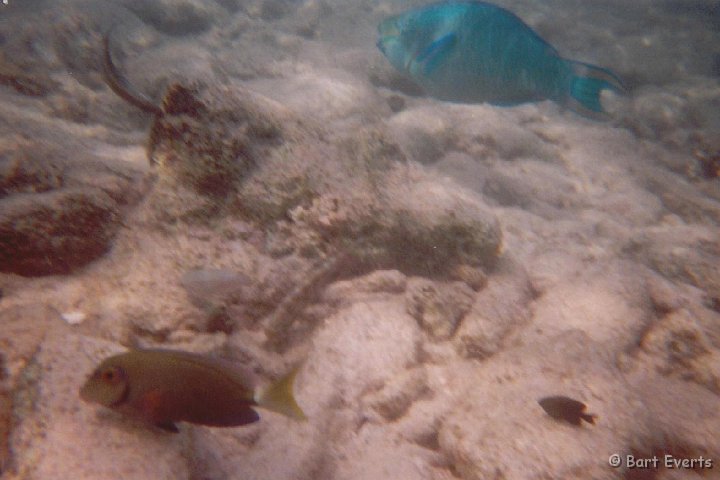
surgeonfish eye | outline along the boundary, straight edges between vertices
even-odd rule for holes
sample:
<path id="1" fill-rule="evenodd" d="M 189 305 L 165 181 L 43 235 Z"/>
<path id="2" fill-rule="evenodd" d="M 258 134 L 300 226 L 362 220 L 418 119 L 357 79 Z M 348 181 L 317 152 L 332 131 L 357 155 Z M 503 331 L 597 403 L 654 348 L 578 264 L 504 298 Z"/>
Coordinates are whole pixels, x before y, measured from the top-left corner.
<path id="1" fill-rule="evenodd" d="M 83 400 L 96 403 L 110 407 L 112 407 L 124 401 L 128 391 L 128 376 L 125 370 L 119 365 L 109 365 L 105 364 L 98 367 L 92 374 L 81 388 L 79 393 Z"/>
<path id="2" fill-rule="evenodd" d="M 124 373 L 120 367 L 115 366 L 111 366 L 106 368 L 101 371 L 99 376 L 103 383 L 110 385 L 116 385 L 124 380 Z"/>

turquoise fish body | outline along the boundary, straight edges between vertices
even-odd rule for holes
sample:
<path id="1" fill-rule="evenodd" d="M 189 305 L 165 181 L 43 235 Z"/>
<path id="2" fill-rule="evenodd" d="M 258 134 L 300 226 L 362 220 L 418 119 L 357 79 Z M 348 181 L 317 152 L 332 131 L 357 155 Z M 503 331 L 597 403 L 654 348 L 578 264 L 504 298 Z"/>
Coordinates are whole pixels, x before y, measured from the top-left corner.
<path id="1" fill-rule="evenodd" d="M 432 96 L 442 100 L 465 103 L 488 103 L 501 106 L 509 106 L 549 99 L 589 117 L 600 117 L 604 113 L 600 101 L 601 90 L 623 91 L 621 81 L 611 71 L 595 66 L 562 58 L 554 47 L 544 40 L 520 19 L 508 10 L 486 2 L 466 0 L 433 4 L 385 19 L 378 27 L 379 34 L 378 47 L 394 67 L 407 75 Z"/>

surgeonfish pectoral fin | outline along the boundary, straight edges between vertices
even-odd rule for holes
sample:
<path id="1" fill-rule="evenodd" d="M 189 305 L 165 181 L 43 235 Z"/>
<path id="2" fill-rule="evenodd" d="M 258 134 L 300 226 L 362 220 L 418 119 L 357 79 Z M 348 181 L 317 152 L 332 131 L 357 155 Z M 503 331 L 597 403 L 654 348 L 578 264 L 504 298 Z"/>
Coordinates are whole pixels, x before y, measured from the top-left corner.
<path id="1" fill-rule="evenodd" d="M 306 420 L 307 418 L 302 410 L 295 400 L 293 392 L 293 386 L 295 378 L 300 369 L 301 364 L 293 369 L 286 375 L 274 383 L 269 386 L 257 396 L 256 401 L 259 406 L 271 411 L 282 414 L 297 420 Z"/>
<path id="2" fill-rule="evenodd" d="M 157 423 L 155 426 L 161 429 L 171 433 L 179 433 L 179 430 L 177 426 L 172 422 L 168 421 L 169 422 L 165 422 Z"/>
<path id="3" fill-rule="evenodd" d="M 417 64 L 423 64 L 423 71 L 425 75 L 430 75 L 444 57 L 453 47 L 457 41 L 457 34 L 451 33 L 443 36 L 434 41 L 429 45 L 414 59 Z"/>
<path id="4" fill-rule="evenodd" d="M 595 424 L 595 420 L 597 417 L 596 415 L 592 414 L 587 414 L 583 413 L 582 415 L 581 413 L 581 418 L 587 422 L 594 425 Z"/>

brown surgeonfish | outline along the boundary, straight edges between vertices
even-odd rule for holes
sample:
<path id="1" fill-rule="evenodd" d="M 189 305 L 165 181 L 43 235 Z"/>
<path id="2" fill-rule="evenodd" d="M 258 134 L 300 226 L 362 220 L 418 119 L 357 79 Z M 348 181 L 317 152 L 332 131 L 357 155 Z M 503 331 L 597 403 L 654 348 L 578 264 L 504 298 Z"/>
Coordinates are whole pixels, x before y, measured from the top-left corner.
<path id="1" fill-rule="evenodd" d="M 80 390 L 80 397 L 87 402 L 96 403 L 170 431 L 177 432 L 176 422 L 182 421 L 196 424 L 219 427 L 228 427 L 244 425 L 260 420 L 254 407 L 260 407 L 300 420 L 307 418 L 294 399 L 292 388 L 298 369 L 294 369 L 284 377 L 262 390 L 256 389 L 254 379 L 250 372 L 226 360 L 182 351 L 155 349 L 142 350 L 134 350 L 107 358 L 97 367 Z"/>
<path id="2" fill-rule="evenodd" d="M 586 405 L 581 402 L 565 396 L 550 396 L 540 399 L 538 402 L 548 415 L 557 420 L 563 420 L 577 426 L 581 425 L 581 421 L 583 420 L 593 425 L 597 416 L 593 414 L 585 413 Z"/>

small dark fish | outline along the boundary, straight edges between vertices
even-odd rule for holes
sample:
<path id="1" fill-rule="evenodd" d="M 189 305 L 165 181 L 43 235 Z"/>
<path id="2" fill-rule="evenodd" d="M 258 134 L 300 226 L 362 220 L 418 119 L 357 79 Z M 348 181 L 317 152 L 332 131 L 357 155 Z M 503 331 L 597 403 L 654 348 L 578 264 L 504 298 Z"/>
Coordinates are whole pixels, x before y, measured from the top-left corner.
<path id="1" fill-rule="evenodd" d="M 216 427 L 228 427 L 244 425 L 257 421 L 259 417 L 253 407 L 261 407 L 300 420 L 306 417 L 293 398 L 292 387 L 297 369 L 262 391 L 255 389 L 252 375 L 240 367 L 228 361 L 193 353 L 170 350 L 153 349 L 131 351 L 107 358 L 99 365 L 80 390 L 80 396 L 85 401 L 99 404 L 169 431 L 178 432 L 175 422 L 181 421 Z"/>
<path id="2" fill-rule="evenodd" d="M 110 52 L 109 39 L 109 32 L 103 36 L 103 78 L 110 89 L 120 97 L 132 105 L 148 113 L 160 116 L 164 114 L 163 110 L 150 100 L 135 90 L 121 75 L 113 63 Z"/>
<path id="3" fill-rule="evenodd" d="M 585 413 L 586 405 L 581 402 L 565 396 L 551 396 L 540 399 L 538 402 L 548 415 L 557 420 L 563 420 L 577 426 L 581 425 L 582 420 L 594 425 L 597 415 Z"/>

